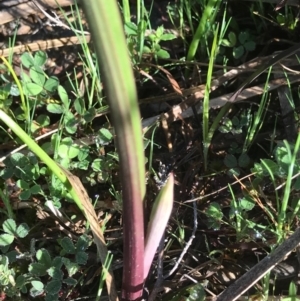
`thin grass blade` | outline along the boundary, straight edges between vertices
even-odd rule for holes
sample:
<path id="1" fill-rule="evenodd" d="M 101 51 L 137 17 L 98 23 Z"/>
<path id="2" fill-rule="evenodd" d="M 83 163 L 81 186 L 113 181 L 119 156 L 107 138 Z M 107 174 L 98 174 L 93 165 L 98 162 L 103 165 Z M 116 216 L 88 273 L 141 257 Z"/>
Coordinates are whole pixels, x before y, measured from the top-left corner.
<path id="1" fill-rule="evenodd" d="M 217 50 L 217 41 L 219 25 L 217 28 L 215 32 L 213 43 L 211 51 L 211 55 L 209 63 L 209 65 L 207 73 L 207 82 L 205 87 L 205 91 L 203 103 L 203 114 L 202 112 L 203 120 L 203 142 L 204 162 L 205 170 L 207 169 L 208 161 L 208 151 L 210 144 L 212 136 L 213 135 L 209 135 L 209 110 L 210 108 L 209 103 L 211 86 L 213 69 L 215 57 Z"/>

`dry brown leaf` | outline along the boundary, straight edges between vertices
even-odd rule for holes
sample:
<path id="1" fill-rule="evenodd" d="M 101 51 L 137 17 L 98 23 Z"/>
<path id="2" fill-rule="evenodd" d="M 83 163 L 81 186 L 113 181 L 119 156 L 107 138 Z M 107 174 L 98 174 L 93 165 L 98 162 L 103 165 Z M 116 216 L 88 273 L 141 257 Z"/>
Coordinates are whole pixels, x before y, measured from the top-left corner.
<path id="1" fill-rule="evenodd" d="M 169 71 L 162 67 L 161 66 L 157 66 L 157 68 L 161 70 L 161 71 L 165 73 L 174 91 L 175 92 L 179 94 L 177 95 L 183 96 L 182 90 L 181 89 L 177 81 L 175 80 L 173 76 Z"/>
<path id="2" fill-rule="evenodd" d="M 95 243 L 96 243 L 100 258 L 103 265 L 108 253 L 104 236 L 100 227 L 95 210 L 90 201 L 88 195 L 79 178 L 70 172 L 62 167 L 61 168 L 67 177 L 70 183 L 75 190 L 77 195 L 81 201 L 82 205 L 84 209 L 84 214 L 87 220 L 90 224 L 91 228 L 94 238 Z M 118 297 L 115 285 L 113 274 L 111 268 L 109 268 L 106 278 L 106 283 L 109 296 L 110 300 L 117 301 Z"/>

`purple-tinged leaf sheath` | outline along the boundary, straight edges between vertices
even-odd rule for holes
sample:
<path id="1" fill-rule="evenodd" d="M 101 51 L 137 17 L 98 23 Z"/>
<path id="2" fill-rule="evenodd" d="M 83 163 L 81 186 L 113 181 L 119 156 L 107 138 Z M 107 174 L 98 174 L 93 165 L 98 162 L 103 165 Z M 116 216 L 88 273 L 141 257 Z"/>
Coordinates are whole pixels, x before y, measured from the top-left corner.
<path id="1" fill-rule="evenodd" d="M 156 251 L 164 232 L 171 214 L 172 209 L 173 205 L 174 189 L 174 176 L 172 172 L 165 186 L 161 190 L 156 198 L 151 214 L 150 219 L 148 226 L 145 246 L 144 261 L 144 280 L 148 275 L 149 271 Z"/>
<path id="2" fill-rule="evenodd" d="M 129 175 L 123 172 L 122 174 L 123 178 L 123 214 L 124 226 L 123 224 L 124 233 L 123 242 L 124 240 L 123 254 L 124 260 L 123 269 L 122 300 L 129 301 L 140 300 L 142 294 L 144 281 L 143 276 L 144 243 L 144 228 L 143 203 L 138 190 L 134 191 L 129 183 L 125 184 L 129 177 Z M 130 195 L 131 195 L 131 199 L 127 198 L 126 203 L 124 197 Z"/>
<path id="3" fill-rule="evenodd" d="M 121 182 L 123 202 L 124 234 L 124 243 L 123 247 L 124 255 L 122 297 L 123 301 L 132 301 L 141 299 L 143 290 L 144 272 L 143 273 L 144 245 L 143 202 L 145 194 L 145 163 L 141 119 L 135 82 L 122 22 L 117 0 L 88 0 L 82 2 L 94 42 L 95 51 L 99 60 L 99 64 L 103 81 L 111 110 L 111 116 L 115 131 L 115 139 L 119 155 Z"/>

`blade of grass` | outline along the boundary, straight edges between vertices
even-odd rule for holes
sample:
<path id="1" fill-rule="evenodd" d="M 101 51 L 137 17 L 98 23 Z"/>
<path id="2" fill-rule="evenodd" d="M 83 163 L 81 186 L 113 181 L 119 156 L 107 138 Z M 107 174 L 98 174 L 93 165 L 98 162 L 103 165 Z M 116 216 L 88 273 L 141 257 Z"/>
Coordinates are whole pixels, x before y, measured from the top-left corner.
<path id="1" fill-rule="evenodd" d="M 123 14 L 124 20 L 125 23 L 129 23 L 131 21 L 130 14 L 130 9 L 129 0 L 123 0 L 122 3 Z"/>
<path id="2" fill-rule="evenodd" d="M 205 170 L 207 170 L 208 162 L 208 151 L 210 144 L 212 136 L 213 135 L 209 135 L 209 109 L 210 109 L 209 105 L 210 91 L 212 79 L 213 67 L 216 54 L 217 50 L 217 41 L 219 26 L 217 26 L 217 28 L 214 34 L 214 38 L 211 51 L 211 55 L 209 63 L 209 65 L 207 73 L 207 83 L 206 83 L 204 96 L 203 103 L 203 110 L 202 114 L 203 118 L 203 146 L 204 160 L 204 164 Z"/>
<path id="3" fill-rule="evenodd" d="M 194 28 L 192 13 L 191 1 L 189 1 L 181 0 L 179 9 L 183 11 L 181 12 L 185 12 L 185 15 L 187 19 L 187 23 L 189 27 L 191 30 L 192 35 L 194 36 L 195 31 Z"/>
<path id="4" fill-rule="evenodd" d="M 236 219 L 236 223 L 235 228 L 237 238 L 235 239 L 238 241 L 240 240 L 240 236 L 242 232 L 242 219 L 235 195 L 234 191 L 232 189 L 231 185 L 228 185 L 228 187 L 232 197 L 232 205 L 231 205 L 234 209 L 234 214 Z"/>
<path id="5" fill-rule="evenodd" d="M 259 108 L 254 117 L 253 123 L 252 124 L 248 129 L 246 137 L 243 148 L 243 152 L 246 152 L 252 144 L 254 137 L 258 130 L 262 127 L 264 119 L 265 111 L 266 113 L 265 108 L 267 103 L 268 93 L 268 85 L 271 73 L 272 68 L 270 67 L 265 85 L 264 92 L 261 98 L 260 105 L 259 103 Z"/>
<path id="6" fill-rule="evenodd" d="M 286 184 L 282 201 L 281 208 L 280 212 L 278 216 L 278 225 L 277 229 L 282 236 L 283 226 L 286 220 L 286 212 L 288 204 L 290 197 L 291 188 L 292 180 L 296 158 L 297 157 L 300 146 L 300 135 L 299 133 L 294 147 L 293 155 L 291 151 L 290 147 L 287 141 L 284 141 L 288 154 L 289 160 L 288 176 L 287 177 Z"/>
<path id="7" fill-rule="evenodd" d="M 63 15 L 65 20 L 70 28 L 73 30 L 75 35 L 82 41 L 80 45 L 84 54 L 84 58 L 80 53 L 79 56 L 84 66 L 83 70 L 89 70 L 92 78 L 92 82 L 90 85 L 86 84 L 86 86 L 90 86 L 91 88 L 87 90 L 88 97 L 89 101 L 89 109 L 92 105 L 92 101 L 94 98 L 95 91 L 97 87 L 98 94 L 101 94 L 102 88 L 100 83 L 101 79 L 97 62 L 94 62 L 90 48 L 87 43 L 85 32 L 83 28 L 83 24 L 79 8 L 76 2 L 74 6 L 74 10 L 72 5 L 71 10 L 73 19 L 78 19 L 78 28 L 75 28 L 62 7 L 58 6 L 62 15 Z M 101 106 L 101 97 L 97 95 L 97 98 Z M 69 80 L 71 85 L 72 85 L 71 80 Z M 75 76 L 76 78 L 76 73 Z"/>
<path id="8" fill-rule="evenodd" d="M 1 56 L 1 59 L 5 64 L 12 76 L 19 90 L 21 101 L 21 106 L 24 112 L 25 117 L 28 122 L 29 120 L 29 113 L 27 108 L 23 91 L 21 84 L 16 74 L 13 69 L 11 64 L 4 58 L 6 57 Z"/>
<path id="9" fill-rule="evenodd" d="M 276 189 L 276 185 L 274 173 L 273 172 L 269 166 L 266 162 L 265 160 L 261 160 L 262 165 L 265 167 L 269 174 L 273 185 L 274 187 L 275 194 L 276 200 L 276 205 L 279 212 L 280 209 L 280 201 L 279 197 L 278 192 Z M 276 222 L 272 213 L 268 208 L 266 211 L 269 216 L 274 223 L 273 223 L 277 228 L 277 222 Z"/>
<path id="10" fill-rule="evenodd" d="M 96 298 L 96 301 L 100 301 L 100 297 L 101 297 L 105 280 L 109 272 L 108 272 L 110 268 L 113 258 L 113 256 L 110 252 L 109 254 L 108 252 L 107 257 L 103 265 L 103 267 L 100 278 L 99 286 Z"/>
<path id="11" fill-rule="evenodd" d="M 211 18 L 213 15 L 215 10 L 217 10 L 222 1 L 218 0 L 209 0 L 205 7 L 200 21 L 195 34 L 190 45 L 189 50 L 187 56 L 187 61 L 192 61 L 194 58 L 200 42 L 207 34 L 207 28 L 209 28 L 208 24 L 213 24 L 215 19 Z"/>

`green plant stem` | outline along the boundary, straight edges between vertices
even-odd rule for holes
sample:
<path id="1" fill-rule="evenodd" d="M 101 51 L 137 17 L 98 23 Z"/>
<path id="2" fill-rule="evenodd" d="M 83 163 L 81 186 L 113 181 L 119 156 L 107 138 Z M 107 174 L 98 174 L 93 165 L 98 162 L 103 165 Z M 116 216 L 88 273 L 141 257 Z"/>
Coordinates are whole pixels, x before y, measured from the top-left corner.
<path id="1" fill-rule="evenodd" d="M 64 17 L 69 27 L 73 29 L 76 36 L 82 41 L 80 45 L 84 54 L 84 57 L 80 55 L 79 56 L 85 68 L 83 69 L 89 70 L 92 77 L 92 81 L 90 85 L 86 84 L 92 88 L 87 90 L 88 96 L 89 101 L 88 108 L 92 107 L 92 101 L 94 98 L 95 88 L 99 91 L 103 90 L 100 84 L 101 81 L 97 64 L 93 60 L 89 45 L 87 44 L 86 37 L 83 27 L 83 23 L 81 19 L 81 15 L 77 3 L 73 6 L 75 7 L 75 13 L 72 9 L 72 16 L 77 18 L 78 22 L 79 28 L 75 28 L 63 8 L 59 6 L 60 11 Z M 81 33 L 77 31 L 79 29 Z M 85 75 L 84 78 L 88 78 Z M 79 89 L 77 87 L 77 92 Z M 72 84 L 69 78 L 70 83 Z"/>
<path id="2" fill-rule="evenodd" d="M 28 124 L 30 124 L 29 119 L 30 118 L 29 113 L 27 107 L 25 103 L 25 99 L 22 87 L 20 82 L 16 74 L 13 69 L 11 64 L 4 58 L 6 57 L 1 56 L 2 61 L 4 62 L 12 76 L 18 88 L 20 93 L 20 97 L 22 105 L 22 109 L 24 112 L 25 119 L 27 120 Z"/>
<path id="3" fill-rule="evenodd" d="M 258 111 L 254 115 L 254 119 L 252 124 L 248 129 L 246 138 L 244 144 L 243 148 L 243 152 L 246 152 L 250 147 L 254 139 L 255 135 L 262 126 L 264 121 L 264 117 L 266 110 L 265 110 L 267 102 L 268 94 L 268 85 L 271 73 L 272 67 L 270 67 L 268 74 L 267 79 L 265 83 L 264 92 L 261 98 Z"/>
<path id="4" fill-rule="evenodd" d="M 241 234 L 242 230 L 242 226 L 241 225 L 242 219 L 241 214 L 238 207 L 235 195 L 232 189 L 231 185 L 228 185 L 228 187 L 230 191 L 232 198 L 232 205 L 234 209 L 234 213 L 236 218 L 236 227 L 235 227 L 237 239 L 235 240 L 239 241 Z"/>
<path id="5" fill-rule="evenodd" d="M 209 24 L 213 24 L 214 20 L 210 18 L 214 15 L 214 10 L 218 8 L 221 2 L 220 0 L 209 0 L 205 7 L 200 21 L 195 34 L 191 43 L 189 49 L 187 57 L 187 61 L 190 61 L 194 59 L 197 50 L 200 42 L 205 36 L 207 32 L 208 23 Z"/>
<path id="6" fill-rule="evenodd" d="M 103 267 L 100 278 L 99 286 L 97 296 L 95 301 L 100 301 L 100 298 L 102 294 L 102 292 L 106 277 L 107 277 L 108 271 L 111 265 L 113 259 L 113 255 L 109 252 L 108 253 L 105 262 L 103 263 Z"/>
<path id="7" fill-rule="evenodd" d="M 293 155 L 291 152 L 289 144 L 285 141 L 284 142 L 287 149 L 290 160 L 290 164 L 289 166 L 285 189 L 280 212 L 278 216 L 278 229 L 282 234 L 284 222 L 286 221 L 286 212 L 288 204 L 289 198 L 290 200 L 290 195 L 292 180 L 294 168 L 296 160 L 300 146 L 300 135 L 299 133 L 294 147 Z"/>
<path id="8" fill-rule="evenodd" d="M 131 21 L 130 18 L 130 9 L 129 0 L 123 0 L 122 3 L 123 14 L 124 20 L 125 23 L 129 23 Z"/>
<path id="9" fill-rule="evenodd" d="M 0 110 L 0 119 L 27 145 L 30 150 L 38 156 L 66 187 L 73 198 L 78 207 L 83 211 L 83 207 L 80 200 L 77 195 L 71 184 L 70 184 L 66 175 L 55 161 L 49 157 L 47 153 L 31 138 L 27 134 L 11 117 L 7 115 L 4 111 Z"/>
<path id="10" fill-rule="evenodd" d="M 123 204 L 124 236 L 124 247 L 123 252 L 124 258 L 123 273 L 122 296 L 123 300 L 136 300 L 141 298 L 143 288 L 144 276 L 143 266 L 144 256 L 144 230 L 143 207 L 143 200 L 145 193 L 145 169 L 141 121 L 134 78 L 118 7 L 116 1 L 95 0 L 93 1 L 83 1 L 82 5 L 86 16 L 90 26 L 92 35 L 103 78 L 105 88 L 111 110 L 111 115 L 115 131 L 120 163 Z"/>
<path id="11" fill-rule="evenodd" d="M 216 53 L 217 49 L 217 42 L 218 30 L 219 26 L 217 26 L 217 28 L 215 32 L 211 53 L 207 75 L 207 82 L 205 87 L 205 91 L 203 103 L 203 110 L 202 114 L 203 118 L 203 144 L 204 160 L 204 164 L 205 170 L 207 170 L 208 162 L 208 151 L 210 144 L 212 136 L 209 135 L 209 105 L 210 91 L 212 79 L 213 66 Z"/>
<path id="12" fill-rule="evenodd" d="M 275 194 L 276 198 L 276 205 L 278 212 L 280 209 L 280 202 L 278 194 L 278 192 L 276 189 L 276 184 L 274 174 L 272 170 L 269 166 L 265 161 L 266 160 L 261 160 L 261 164 L 265 167 L 269 174 L 274 187 Z M 274 217 L 272 213 L 268 208 L 269 207 L 265 206 L 265 211 L 272 221 L 275 227 L 279 226 L 278 225 L 276 221 L 275 222 Z"/>

